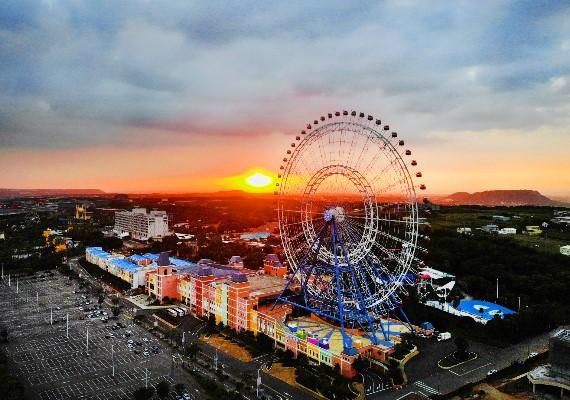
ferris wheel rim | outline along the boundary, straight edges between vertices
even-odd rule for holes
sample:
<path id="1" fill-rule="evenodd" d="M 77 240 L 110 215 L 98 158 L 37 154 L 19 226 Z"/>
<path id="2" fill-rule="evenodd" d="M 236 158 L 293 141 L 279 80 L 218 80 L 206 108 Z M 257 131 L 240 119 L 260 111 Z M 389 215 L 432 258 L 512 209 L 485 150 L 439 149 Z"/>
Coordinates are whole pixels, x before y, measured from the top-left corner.
<path id="1" fill-rule="evenodd" d="M 284 206 L 283 197 L 287 195 L 288 179 L 294 165 L 304 150 L 322 134 L 326 135 L 328 131 L 349 130 L 355 135 L 365 132 L 371 137 L 382 143 L 382 150 L 388 158 L 387 152 L 394 157 L 385 169 L 395 169 L 401 176 L 400 180 L 393 183 L 398 184 L 407 183 L 404 198 L 410 216 L 409 220 L 382 218 L 379 212 L 371 218 L 368 213 L 361 217 L 347 215 L 342 217 L 351 221 L 358 218 L 377 223 L 394 223 L 406 225 L 405 239 L 398 238 L 380 230 L 380 225 L 366 234 L 372 239 L 367 242 L 367 246 L 374 247 L 377 254 L 382 254 L 391 261 L 396 261 L 397 269 L 390 272 L 397 278 L 390 284 L 390 288 L 379 297 L 374 298 L 374 302 L 392 302 L 390 296 L 396 296 L 405 274 L 411 270 L 412 263 L 415 259 L 415 250 L 418 244 L 418 220 L 417 197 L 412 176 L 402 156 L 393 143 L 375 129 L 369 125 L 359 122 L 358 118 L 344 118 L 340 121 L 324 123 L 300 140 L 297 136 L 298 144 L 292 143 L 293 150 L 288 151 L 288 157 L 284 159 L 285 165 L 281 167 L 281 179 L 278 183 L 280 187 L 276 193 L 279 195 L 278 212 L 279 228 L 287 260 L 293 271 L 299 268 L 299 253 L 311 247 L 310 241 L 314 241 L 317 235 L 317 229 L 312 223 L 321 222 L 317 227 L 322 226 L 322 221 L 312 215 L 306 211 L 288 209 Z M 384 246 L 375 239 L 378 235 L 383 236 L 387 235 L 390 240 L 400 242 L 401 246 L 400 255 L 396 257 L 392 251 Z M 295 231 L 291 227 L 299 224 L 303 226 L 304 244 L 297 236 L 290 237 Z M 306 218 L 300 221 L 288 221 L 288 217 L 295 213 L 304 214 Z M 353 227 L 346 228 L 346 238 L 351 238 L 351 230 L 362 229 L 362 225 L 355 223 Z M 378 203 L 375 194 L 373 194 L 373 209 L 377 210 L 382 205 Z M 301 250 L 293 251 L 291 246 L 303 246 Z M 320 261 L 331 261 L 329 256 Z M 332 165 L 324 165 L 323 168 L 330 168 Z M 364 255 L 355 261 L 361 262 Z"/>

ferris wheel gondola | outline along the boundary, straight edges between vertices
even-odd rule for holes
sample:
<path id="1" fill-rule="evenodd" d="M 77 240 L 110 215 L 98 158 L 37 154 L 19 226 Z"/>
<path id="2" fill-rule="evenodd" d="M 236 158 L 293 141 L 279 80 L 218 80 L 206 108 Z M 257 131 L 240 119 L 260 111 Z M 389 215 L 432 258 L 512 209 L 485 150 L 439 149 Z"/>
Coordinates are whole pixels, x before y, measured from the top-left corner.
<path id="1" fill-rule="evenodd" d="M 378 119 L 360 112 L 343 110 L 328 114 L 328 120 L 323 116 L 307 125 L 283 160 L 275 193 L 278 197 L 278 212 L 279 228 L 285 255 L 292 272 L 290 280 L 277 300 L 300 307 L 339 324 L 342 331 L 344 352 L 353 352 L 349 331 L 359 329 L 367 334 L 374 343 L 380 342 L 380 330 L 386 339 L 382 318 L 401 305 L 401 296 L 414 273 L 414 269 L 426 249 L 421 246 L 420 223 L 416 191 L 426 189 L 423 183 L 416 184 L 413 179 L 422 177 L 415 160 L 408 160 L 412 150 L 401 150 L 405 142 Z M 301 289 L 299 294 L 288 290 L 293 284 Z"/>

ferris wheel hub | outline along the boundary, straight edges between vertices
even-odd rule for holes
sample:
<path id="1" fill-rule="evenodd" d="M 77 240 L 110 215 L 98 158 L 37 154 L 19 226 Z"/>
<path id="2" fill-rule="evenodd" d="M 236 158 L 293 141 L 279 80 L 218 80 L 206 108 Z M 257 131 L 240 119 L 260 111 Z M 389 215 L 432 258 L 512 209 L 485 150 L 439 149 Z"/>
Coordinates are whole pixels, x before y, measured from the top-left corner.
<path id="1" fill-rule="evenodd" d="M 342 223 L 345 219 L 345 212 L 343 207 L 338 206 L 336 207 L 325 210 L 324 214 L 324 218 L 326 222 L 330 222 L 333 218 L 336 222 Z"/>

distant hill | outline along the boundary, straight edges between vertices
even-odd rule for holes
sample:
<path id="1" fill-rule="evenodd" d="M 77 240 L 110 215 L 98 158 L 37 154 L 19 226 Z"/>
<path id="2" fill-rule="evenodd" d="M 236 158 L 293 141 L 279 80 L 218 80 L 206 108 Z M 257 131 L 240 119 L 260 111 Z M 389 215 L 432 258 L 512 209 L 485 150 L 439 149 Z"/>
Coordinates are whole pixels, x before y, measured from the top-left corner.
<path id="1" fill-rule="evenodd" d="M 90 196 L 105 195 L 106 193 L 101 190 L 97 189 L 12 189 L 0 188 L 0 198 L 25 197 L 57 196 Z"/>
<path id="2" fill-rule="evenodd" d="M 561 205 L 561 203 L 551 199 L 534 190 L 489 190 L 491 191 L 474 192 L 476 193 L 458 192 L 454 193 L 448 196 L 443 196 L 438 202 L 442 204 L 463 205 L 506 206 L 528 205 L 545 206 L 554 206 Z"/>

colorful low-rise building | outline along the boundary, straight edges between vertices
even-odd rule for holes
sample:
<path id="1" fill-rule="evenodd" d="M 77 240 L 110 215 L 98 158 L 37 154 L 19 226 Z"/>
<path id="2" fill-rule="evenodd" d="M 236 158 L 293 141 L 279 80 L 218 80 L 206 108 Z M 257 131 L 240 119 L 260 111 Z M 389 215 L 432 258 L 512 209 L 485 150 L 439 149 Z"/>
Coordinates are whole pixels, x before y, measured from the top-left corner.
<path id="1" fill-rule="evenodd" d="M 287 274 L 287 267 L 281 263 L 277 255 L 275 254 L 267 254 L 264 259 L 264 270 L 265 274 L 270 275 L 282 277 Z"/>
<path id="2" fill-rule="evenodd" d="M 289 350 L 296 356 L 304 353 L 311 361 L 332 366 L 338 364 L 342 374 L 351 378 L 356 372 L 351 366 L 359 356 L 378 361 L 386 361 L 402 333 L 410 330 L 407 325 L 395 320 L 384 321 L 384 326 L 389 327 L 389 340 L 381 340 L 375 345 L 364 332 L 353 330 L 353 344 L 357 351 L 351 355 L 344 354 L 342 335 L 339 327 L 312 315 L 292 319 L 293 306 L 274 302 L 283 289 L 285 281 L 282 274 L 267 273 L 267 268 L 285 268 L 274 255 L 268 257 L 262 271 L 254 271 L 239 266 L 219 265 L 210 260 L 201 260 L 197 263 L 170 257 L 165 253 L 159 255 L 151 254 L 126 257 L 105 252 L 100 248 L 90 248 L 86 253 L 87 260 L 112 272 L 115 267 L 127 272 L 133 266 L 145 272 L 145 286 L 147 293 L 162 301 L 167 297 L 182 302 L 194 315 L 206 319 L 213 317 L 217 324 L 222 324 L 238 332 L 251 331 L 256 335 L 263 334 L 273 339 L 276 347 L 285 350 Z M 131 278 L 124 272 L 120 276 L 124 279 Z M 288 289 L 297 290 L 297 286 L 293 285 Z"/>

